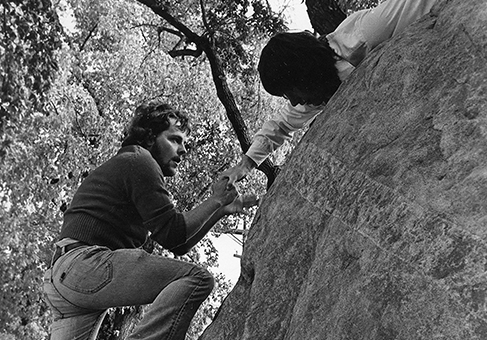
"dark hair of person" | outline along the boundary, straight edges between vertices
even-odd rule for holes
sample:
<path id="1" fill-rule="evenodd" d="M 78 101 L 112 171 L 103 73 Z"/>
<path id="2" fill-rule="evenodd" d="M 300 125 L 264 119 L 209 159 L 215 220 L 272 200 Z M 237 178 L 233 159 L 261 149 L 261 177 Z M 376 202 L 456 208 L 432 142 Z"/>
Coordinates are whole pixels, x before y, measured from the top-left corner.
<path id="1" fill-rule="evenodd" d="M 301 32 L 289 32 L 279 33 L 272 37 L 262 51 L 258 67 L 261 81 L 265 90 L 269 93 L 276 96 L 283 96 L 285 92 L 291 90 L 295 87 L 304 91 L 320 89 L 324 91 L 331 97 L 338 88 L 341 82 L 335 64 L 337 60 L 337 55 L 329 45 L 325 38 L 319 39 L 311 33 L 307 31 Z"/>
<path id="2" fill-rule="evenodd" d="M 168 129 L 171 125 L 170 119 L 174 119 L 178 128 L 187 134 L 191 133 L 188 117 L 179 111 L 164 103 L 156 102 L 151 102 L 140 105 L 136 108 L 134 117 L 125 134 L 122 144 L 122 146 L 137 145 L 147 148 L 151 146 L 157 136 L 162 132 Z"/>

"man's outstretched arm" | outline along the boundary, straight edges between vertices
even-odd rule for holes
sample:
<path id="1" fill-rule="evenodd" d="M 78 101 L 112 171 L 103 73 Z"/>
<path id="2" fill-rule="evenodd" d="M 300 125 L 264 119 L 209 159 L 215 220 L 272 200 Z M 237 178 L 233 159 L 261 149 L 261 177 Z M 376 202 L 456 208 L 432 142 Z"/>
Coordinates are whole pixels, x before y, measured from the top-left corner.
<path id="1" fill-rule="evenodd" d="M 228 215 L 242 212 L 244 208 L 250 207 L 256 205 L 258 201 L 255 196 L 237 196 L 237 192 L 234 186 L 227 186 L 227 179 L 221 179 L 213 185 L 213 194 L 206 200 L 194 209 L 183 214 L 186 224 L 186 242 L 171 249 L 170 250 L 177 255 L 182 255 L 186 253 L 201 240 L 222 217 Z"/>

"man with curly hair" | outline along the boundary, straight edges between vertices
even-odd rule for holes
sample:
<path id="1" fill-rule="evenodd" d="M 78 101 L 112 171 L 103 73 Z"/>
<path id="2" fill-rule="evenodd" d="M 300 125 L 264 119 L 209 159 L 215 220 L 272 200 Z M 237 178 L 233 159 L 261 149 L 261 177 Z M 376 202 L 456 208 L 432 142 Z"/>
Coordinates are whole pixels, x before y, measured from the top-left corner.
<path id="1" fill-rule="evenodd" d="M 226 186 L 228 180 L 219 180 L 213 184 L 211 196 L 191 211 L 177 212 L 169 197 L 163 177 L 176 175 L 178 165 L 186 152 L 186 144 L 190 128 L 186 116 L 166 104 L 151 103 L 139 106 L 126 136 L 118 153 L 91 173 L 81 184 L 64 216 L 64 221 L 51 265 L 44 278 L 44 288 L 46 299 L 54 315 L 51 333 L 51 340 L 91 339 L 95 337 L 106 310 L 111 307 L 152 304 L 128 339 L 165 339 L 184 340 L 186 332 L 197 309 L 212 291 L 214 280 L 208 271 L 193 264 L 162 256 L 149 254 L 140 247 L 150 238 L 176 255 L 183 255 L 199 242 L 219 219 L 226 215 L 241 212 L 245 208 L 256 204 L 256 197 L 238 196 L 235 188 Z"/>

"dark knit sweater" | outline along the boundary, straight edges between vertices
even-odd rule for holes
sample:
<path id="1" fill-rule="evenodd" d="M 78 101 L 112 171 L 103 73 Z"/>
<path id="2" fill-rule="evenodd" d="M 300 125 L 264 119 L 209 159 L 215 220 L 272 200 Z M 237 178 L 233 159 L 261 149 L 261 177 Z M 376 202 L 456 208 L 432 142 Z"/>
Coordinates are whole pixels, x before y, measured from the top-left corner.
<path id="1" fill-rule="evenodd" d="M 104 245 L 113 250 L 121 248 L 133 248 L 140 247 L 146 240 L 150 231 L 150 237 L 165 248 L 170 250 L 186 242 L 185 222 L 182 214 L 177 212 L 169 198 L 169 194 L 165 187 L 163 174 L 159 166 L 148 150 L 138 146 L 128 146 L 122 148 L 115 156 L 93 171 L 83 182 L 74 196 L 72 202 L 65 213 L 60 238 L 72 238 L 93 245 Z"/>

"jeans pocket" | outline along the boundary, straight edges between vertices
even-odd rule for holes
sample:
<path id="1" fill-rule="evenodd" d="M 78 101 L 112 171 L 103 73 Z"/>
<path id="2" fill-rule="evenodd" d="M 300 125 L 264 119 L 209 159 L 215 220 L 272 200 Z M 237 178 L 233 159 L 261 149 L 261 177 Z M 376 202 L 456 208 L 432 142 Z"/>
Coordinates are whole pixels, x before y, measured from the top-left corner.
<path id="1" fill-rule="evenodd" d="M 111 261 L 112 251 L 107 248 L 95 246 L 96 247 L 90 247 L 75 257 L 63 271 L 60 277 L 60 283 L 66 287 L 76 292 L 91 294 L 99 291 L 108 284 L 110 283 L 113 277 L 113 267 Z"/>

